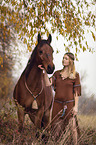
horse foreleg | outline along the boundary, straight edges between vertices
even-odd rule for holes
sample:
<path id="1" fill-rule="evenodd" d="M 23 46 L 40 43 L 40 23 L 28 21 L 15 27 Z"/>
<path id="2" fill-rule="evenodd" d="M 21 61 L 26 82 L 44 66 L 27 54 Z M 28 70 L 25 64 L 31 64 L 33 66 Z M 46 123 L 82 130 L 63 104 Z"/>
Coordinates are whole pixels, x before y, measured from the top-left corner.
<path id="1" fill-rule="evenodd" d="M 34 124 L 36 127 L 40 129 L 41 127 L 42 118 L 44 113 L 44 107 L 40 108 L 39 111 L 38 109 L 36 114 L 33 113 L 33 115 L 30 111 L 29 116 L 31 120 Z"/>
<path id="2" fill-rule="evenodd" d="M 34 124 L 36 124 L 34 125 L 40 129 L 41 127 L 42 120 L 44 112 L 44 107 L 43 107 L 39 109 L 36 115 Z"/>
<path id="3" fill-rule="evenodd" d="M 49 108 L 44 114 L 43 121 L 43 125 L 45 129 L 48 125 L 50 126 L 49 123 L 50 125 L 51 121 L 52 114 Z"/>
<path id="4" fill-rule="evenodd" d="M 24 109 L 20 107 L 19 106 L 17 111 L 18 115 L 18 119 L 19 127 L 19 132 L 21 132 L 23 128 L 24 118 L 25 116 Z"/>

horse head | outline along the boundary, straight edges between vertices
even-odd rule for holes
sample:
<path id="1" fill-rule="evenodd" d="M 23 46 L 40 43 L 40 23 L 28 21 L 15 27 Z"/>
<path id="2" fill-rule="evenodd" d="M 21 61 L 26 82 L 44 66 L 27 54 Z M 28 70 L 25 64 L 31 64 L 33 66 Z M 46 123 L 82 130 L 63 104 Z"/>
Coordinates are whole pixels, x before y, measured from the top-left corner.
<path id="1" fill-rule="evenodd" d="M 40 34 L 38 34 L 38 38 L 37 51 L 37 56 L 36 60 L 38 64 L 38 65 L 42 65 L 42 66 L 46 71 L 48 74 L 52 74 L 55 68 L 54 64 L 53 63 L 53 49 L 50 44 L 52 40 L 52 38 L 50 34 L 49 35 L 48 39 L 46 40 L 42 40 Z"/>

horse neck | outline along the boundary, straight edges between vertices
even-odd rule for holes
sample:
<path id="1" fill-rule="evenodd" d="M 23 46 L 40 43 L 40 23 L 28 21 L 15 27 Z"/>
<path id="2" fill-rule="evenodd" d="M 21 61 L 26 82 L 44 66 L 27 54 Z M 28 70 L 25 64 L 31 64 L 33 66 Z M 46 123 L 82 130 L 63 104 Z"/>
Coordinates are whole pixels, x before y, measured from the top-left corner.
<path id="1" fill-rule="evenodd" d="M 39 69 L 37 65 L 34 65 L 29 73 L 29 74 L 26 80 L 29 87 L 34 89 L 40 87 L 42 84 L 43 74 L 42 70 Z"/>

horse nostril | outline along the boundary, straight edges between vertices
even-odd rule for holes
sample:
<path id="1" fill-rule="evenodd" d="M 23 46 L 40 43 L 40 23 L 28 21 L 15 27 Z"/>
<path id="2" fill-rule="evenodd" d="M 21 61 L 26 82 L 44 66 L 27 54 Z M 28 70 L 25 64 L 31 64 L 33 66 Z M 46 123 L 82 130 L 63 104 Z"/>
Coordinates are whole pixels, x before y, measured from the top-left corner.
<path id="1" fill-rule="evenodd" d="M 51 65 L 48 65 L 47 70 L 49 71 L 46 71 L 50 74 L 52 74 L 55 68 L 54 64 L 52 68 Z"/>
<path id="2" fill-rule="evenodd" d="M 48 70 L 49 72 L 52 68 L 51 65 L 48 65 Z"/>

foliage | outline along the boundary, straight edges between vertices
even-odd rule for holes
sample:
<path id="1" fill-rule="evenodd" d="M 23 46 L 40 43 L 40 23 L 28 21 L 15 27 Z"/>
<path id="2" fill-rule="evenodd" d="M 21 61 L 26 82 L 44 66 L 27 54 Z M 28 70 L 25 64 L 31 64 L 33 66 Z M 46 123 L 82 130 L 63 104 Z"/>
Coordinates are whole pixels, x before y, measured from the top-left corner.
<path id="1" fill-rule="evenodd" d="M 96 16 L 90 7 L 94 6 L 96 3 L 95 1 L 87 2 L 87 0 L 73 1 L 75 0 L 17 0 L 2 0 L 0 8 L 1 10 L 1 29 L 2 27 L 3 31 L 1 34 L 2 39 L 1 43 L 2 45 L 7 42 L 6 41 L 6 34 L 10 40 L 11 35 L 10 35 L 12 31 L 14 31 L 16 35 L 17 33 L 19 39 L 23 40 L 24 43 L 27 44 L 28 50 L 31 51 L 32 49 L 32 45 L 34 45 L 34 41 L 36 44 L 35 36 L 37 36 L 37 33 L 46 34 L 48 35 L 49 33 L 54 34 L 55 32 L 62 36 L 63 36 L 65 42 L 65 40 L 69 41 L 67 46 L 64 42 L 65 50 L 69 51 L 73 46 L 74 45 L 76 53 L 81 50 L 86 51 L 87 49 L 92 52 L 93 50 L 91 47 L 90 49 L 88 43 L 86 40 L 84 35 L 86 31 L 84 25 L 87 29 L 89 32 L 89 28 L 95 28 L 91 30 L 90 31 L 95 42 L 95 40 L 96 40 L 94 32 L 96 25 L 95 27 L 95 22 Z M 58 35 L 56 35 L 57 41 L 58 39 Z"/>

